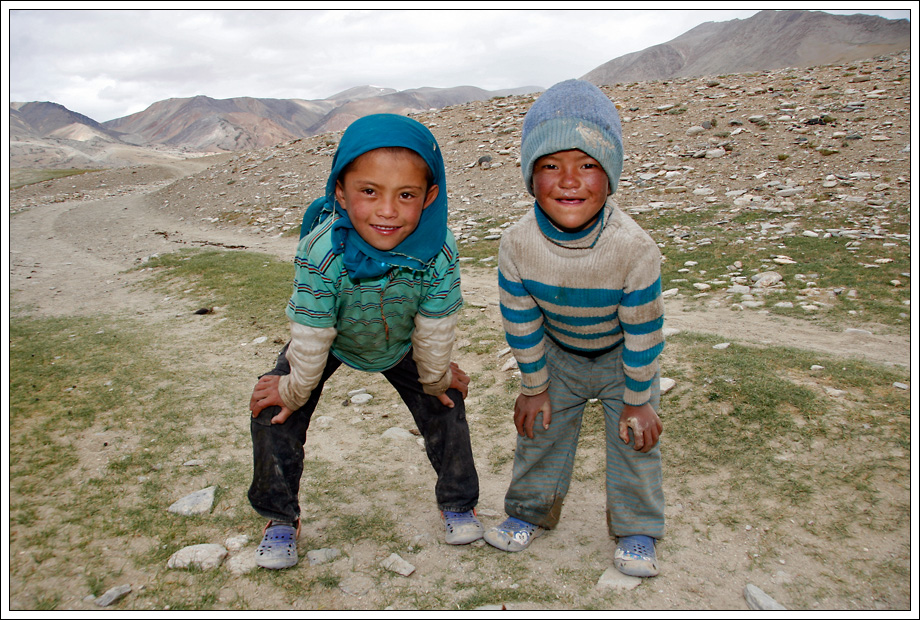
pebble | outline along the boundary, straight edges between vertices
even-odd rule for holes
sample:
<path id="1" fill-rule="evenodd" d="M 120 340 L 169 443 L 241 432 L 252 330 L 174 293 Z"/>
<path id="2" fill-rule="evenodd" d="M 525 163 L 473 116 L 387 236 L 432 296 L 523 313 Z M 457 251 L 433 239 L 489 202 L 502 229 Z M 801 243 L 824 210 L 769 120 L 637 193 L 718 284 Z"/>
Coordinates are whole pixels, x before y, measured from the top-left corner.
<path id="1" fill-rule="evenodd" d="M 236 536 L 225 539 L 224 545 L 228 551 L 235 552 L 239 551 L 245 547 L 250 541 L 249 535 L 241 534 Z"/>
<path id="2" fill-rule="evenodd" d="M 107 607 L 122 599 L 133 590 L 130 584 L 124 584 L 112 588 L 108 590 L 102 595 L 94 600 L 95 604 L 100 607 Z"/>
<path id="3" fill-rule="evenodd" d="M 169 512 L 186 516 L 205 514 L 209 513 L 212 509 L 215 498 L 217 486 L 211 486 L 188 495 L 180 499 L 168 507 Z"/>
<path id="4" fill-rule="evenodd" d="M 414 440 L 415 436 L 408 430 L 398 427 L 390 427 L 381 435 L 385 438 L 400 440 Z"/>
<path id="5" fill-rule="evenodd" d="M 722 343 L 720 343 L 712 346 L 714 347 L 711 348 L 718 350 L 722 350 L 727 349 L 730 345 L 732 343 L 726 342 Z"/>
<path id="6" fill-rule="evenodd" d="M 907 390 L 909 389 L 909 385 L 899 382 L 893 382 L 892 386 L 898 389 Z"/>
<path id="7" fill-rule="evenodd" d="M 403 559 L 402 557 L 395 553 L 393 553 L 381 562 L 381 566 L 386 569 L 397 573 L 406 577 L 410 576 L 416 569 L 416 567 Z"/>
<path id="8" fill-rule="evenodd" d="M 227 549 L 222 546 L 217 544 L 205 543 L 182 548 L 173 554 L 167 562 L 167 568 L 174 569 L 180 569 L 195 568 L 201 570 L 211 570 L 219 567 L 228 554 Z"/>
<path id="9" fill-rule="evenodd" d="M 350 398 L 350 403 L 358 405 L 365 404 L 369 402 L 373 399 L 373 395 L 362 392 L 355 395 Z"/>
<path id="10" fill-rule="evenodd" d="M 671 378 L 660 378 L 660 392 L 662 395 L 667 393 L 676 386 L 676 381 Z"/>
<path id="11" fill-rule="evenodd" d="M 776 285 L 783 280 L 783 276 L 777 272 L 773 271 L 768 271 L 766 272 L 759 273 L 752 277 L 755 287 L 760 288 L 764 288 Z"/>
<path id="12" fill-rule="evenodd" d="M 639 586 L 642 582 L 642 578 L 626 575 L 615 568 L 611 566 L 605 570 L 594 587 L 599 590 L 632 590 Z"/>
<path id="13" fill-rule="evenodd" d="M 254 551 L 250 549 L 250 552 L 244 553 L 237 553 L 226 559 L 223 565 L 225 569 L 235 576 L 245 575 L 257 569 L 256 558 Z"/>
<path id="14" fill-rule="evenodd" d="M 759 588 L 751 584 L 747 584 L 744 589 L 744 597 L 751 610 L 785 610 L 786 608 L 781 605 Z"/>

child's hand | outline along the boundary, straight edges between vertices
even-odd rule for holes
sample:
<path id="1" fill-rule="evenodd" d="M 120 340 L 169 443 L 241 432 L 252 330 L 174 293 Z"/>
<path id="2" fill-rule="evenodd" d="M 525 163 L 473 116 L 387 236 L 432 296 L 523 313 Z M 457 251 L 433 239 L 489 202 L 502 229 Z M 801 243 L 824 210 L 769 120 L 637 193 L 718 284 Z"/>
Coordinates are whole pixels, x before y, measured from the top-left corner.
<path id="1" fill-rule="evenodd" d="M 629 444 L 629 436 L 628 429 L 633 429 L 634 449 L 643 452 L 648 452 L 656 445 L 663 428 L 660 418 L 650 404 L 647 403 L 641 406 L 624 405 L 619 421 L 619 436 L 625 444 Z"/>
<path id="2" fill-rule="evenodd" d="M 516 399 L 514 410 L 514 421 L 518 434 L 533 439 L 533 426 L 537 416 L 542 410 L 543 414 L 543 426 L 544 430 L 548 429 L 551 421 L 552 413 L 548 392 L 543 392 L 533 396 L 521 394 Z"/>
<path id="3" fill-rule="evenodd" d="M 279 406 L 282 410 L 271 419 L 272 424 L 282 424 L 294 412 L 285 405 L 280 396 L 278 389 L 278 385 L 280 380 L 280 376 L 274 375 L 267 375 L 260 378 L 254 387 L 250 402 L 250 409 L 253 418 L 257 417 L 262 410 L 270 406 Z"/>
<path id="4" fill-rule="evenodd" d="M 451 362 L 450 367 L 452 378 L 449 388 L 454 388 L 461 392 L 464 399 L 467 397 L 470 378 L 455 362 Z M 445 393 L 438 395 L 438 398 L 443 405 L 452 409 L 455 405 L 452 399 Z"/>

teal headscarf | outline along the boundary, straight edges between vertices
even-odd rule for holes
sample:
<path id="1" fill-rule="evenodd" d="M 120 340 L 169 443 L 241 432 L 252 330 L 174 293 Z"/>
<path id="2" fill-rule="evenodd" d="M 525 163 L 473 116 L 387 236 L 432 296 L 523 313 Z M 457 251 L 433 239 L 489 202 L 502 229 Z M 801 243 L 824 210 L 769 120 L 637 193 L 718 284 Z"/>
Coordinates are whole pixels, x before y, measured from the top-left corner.
<path id="1" fill-rule="evenodd" d="M 394 266 L 403 266 L 422 271 L 440 251 L 445 241 L 447 232 L 447 201 L 446 178 L 442 155 L 436 140 L 429 130 L 419 122 L 404 116 L 392 114 L 377 114 L 360 118 L 352 123 L 344 133 L 333 160 L 332 170 L 327 180 L 325 196 L 313 202 L 304 214 L 301 232 L 301 239 L 319 222 L 335 212 L 338 217 L 332 226 L 333 253 L 343 255 L 345 267 L 353 279 L 381 276 Z M 425 162 L 432 172 L 433 182 L 439 189 L 437 197 L 423 212 L 417 227 L 407 238 L 390 251 L 378 250 L 365 241 L 354 228 L 345 209 L 336 200 L 335 192 L 336 182 L 344 168 L 362 154 L 383 147 L 404 147 L 416 152 Z"/>

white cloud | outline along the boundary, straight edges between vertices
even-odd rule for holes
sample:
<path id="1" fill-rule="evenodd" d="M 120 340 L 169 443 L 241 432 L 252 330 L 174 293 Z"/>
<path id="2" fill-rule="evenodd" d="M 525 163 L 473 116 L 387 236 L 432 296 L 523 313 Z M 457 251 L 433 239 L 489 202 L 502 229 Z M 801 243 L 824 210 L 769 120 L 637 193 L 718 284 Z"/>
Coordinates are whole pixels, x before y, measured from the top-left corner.
<path id="1" fill-rule="evenodd" d="M 159 100 L 203 94 L 219 99 L 240 96 L 317 99 L 366 83 L 400 89 L 470 85 L 492 90 L 529 85 L 548 86 L 563 79 L 580 76 L 613 58 L 673 39 L 701 22 L 750 17 L 757 8 L 726 11 L 606 10 L 602 11 L 488 10 L 413 10 L 289 11 L 111 10 L 105 11 L 33 10 L 9 12 L 11 101 L 49 100 L 102 122 L 137 112 Z"/>

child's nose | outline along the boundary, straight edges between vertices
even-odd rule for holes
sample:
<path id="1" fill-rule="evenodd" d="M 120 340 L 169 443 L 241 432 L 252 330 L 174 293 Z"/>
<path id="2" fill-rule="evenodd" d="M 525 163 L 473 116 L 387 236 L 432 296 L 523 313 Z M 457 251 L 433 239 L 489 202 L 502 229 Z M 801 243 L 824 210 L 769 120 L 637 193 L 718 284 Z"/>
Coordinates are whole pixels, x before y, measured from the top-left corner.
<path id="1" fill-rule="evenodd" d="M 576 170 L 566 167 L 562 169 L 562 173 L 560 177 L 560 184 L 564 187 L 576 187 L 579 181 Z"/>
<path id="2" fill-rule="evenodd" d="M 385 217 L 395 217 L 397 214 L 396 199 L 392 197 L 388 197 L 378 202 L 378 215 Z"/>

